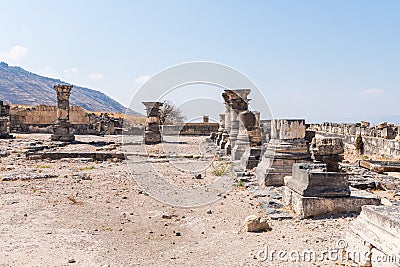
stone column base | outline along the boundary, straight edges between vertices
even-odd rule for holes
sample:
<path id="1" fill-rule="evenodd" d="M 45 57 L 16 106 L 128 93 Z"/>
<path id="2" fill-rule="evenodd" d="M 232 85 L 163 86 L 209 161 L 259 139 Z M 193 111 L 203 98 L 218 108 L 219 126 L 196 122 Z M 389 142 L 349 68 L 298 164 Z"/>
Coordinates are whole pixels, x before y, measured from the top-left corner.
<path id="1" fill-rule="evenodd" d="M 282 199 L 284 204 L 292 208 L 295 214 L 301 218 L 306 218 L 325 215 L 345 214 L 352 213 L 360 213 L 363 205 L 380 205 L 380 201 L 379 197 L 366 191 L 351 188 L 351 195 L 348 197 L 304 197 L 286 186 L 284 185 Z"/>
<path id="2" fill-rule="evenodd" d="M 162 141 L 161 133 L 160 132 L 156 132 L 146 131 L 144 137 L 144 143 L 147 145 L 152 145 L 161 143 Z"/>
<path id="3" fill-rule="evenodd" d="M 75 136 L 71 134 L 63 135 L 58 134 L 55 134 L 51 135 L 51 140 L 54 141 L 71 142 L 75 140 Z"/>

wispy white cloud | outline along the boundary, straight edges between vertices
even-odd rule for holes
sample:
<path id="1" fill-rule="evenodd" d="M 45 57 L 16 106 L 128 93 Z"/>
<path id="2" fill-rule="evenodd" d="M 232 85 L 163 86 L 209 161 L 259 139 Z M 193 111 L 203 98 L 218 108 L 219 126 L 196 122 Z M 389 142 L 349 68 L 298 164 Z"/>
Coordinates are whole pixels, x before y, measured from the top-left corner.
<path id="1" fill-rule="evenodd" d="M 20 45 L 17 45 L 13 47 L 8 51 L 6 52 L 0 52 L 0 59 L 3 61 L 10 63 L 16 62 L 23 58 L 27 55 L 28 51 L 28 49 L 27 48 Z"/>
<path id="2" fill-rule="evenodd" d="M 93 73 L 89 75 L 89 78 L 94 81 L 97 81 L 103 78 L 103 75 L 99 73 Z"/>
<path id="3" fill-rule="evenodd" d="M 135 83 L 139 84 L 143 84 L 144 83 L 150 79 L 150 76 L 148 75 L 142 75 L 144 76 L 140 76 L 136 78 L 135 79 Z"/>
<path id="4" fill-rule="evenodd" d="M 42 68 L 35 72 L 38 74 L 46 77 L 54 78 L 58 78 L 56 74 L 52 68 L 48 66 L 47 66 L 43 68 Z"/>
<path id="5" fill-rule="evenodd" d="M 78 73 L 78 69 L 75 67 L 70 67 L 72 68 L 65 69 L 64 72 L 65 76 L 69 78 L 77 74 Z"/>
<path id="6" fill-rule="evenodd" d="M 370 88 L 372 89 L 367 89 L 362 91 L 362 95 L 367 95 L 365 96 L 374 95 L 379 95 L 384 93 L 384 90 L 379 88 Z"/>

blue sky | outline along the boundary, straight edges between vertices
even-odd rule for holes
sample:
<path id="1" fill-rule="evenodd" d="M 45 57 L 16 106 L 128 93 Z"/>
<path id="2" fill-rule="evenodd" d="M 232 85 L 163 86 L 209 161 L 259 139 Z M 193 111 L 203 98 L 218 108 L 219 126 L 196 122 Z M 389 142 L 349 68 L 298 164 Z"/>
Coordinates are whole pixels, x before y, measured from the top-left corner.
<path id="1" fill-rule="evenodd" d="M 14 1 L 0 1 L 0 60 L 23 67 L 33 72 L 62 79 L 73 83 L 102 91 L 127 106 L 134 92 L 146 78 L 170 66 L 190 61 L 210 61 L 222 63 L 236 68 L 251 78 L 265 95 L 276 117 L 305 118 L 309 121 L 322 121 L 329 120 L 342 121 L 391 119 L 395 115 L 400 115 L 398 108 L 400 93 L 400 1 L 348 1 L 166 1 Z"/>

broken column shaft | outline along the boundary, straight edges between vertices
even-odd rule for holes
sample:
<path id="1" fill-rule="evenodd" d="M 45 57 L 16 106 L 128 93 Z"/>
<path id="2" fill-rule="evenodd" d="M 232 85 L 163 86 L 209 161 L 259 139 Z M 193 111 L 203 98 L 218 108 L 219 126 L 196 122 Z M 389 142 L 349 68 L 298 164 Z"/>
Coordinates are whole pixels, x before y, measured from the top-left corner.
<path id="1" fill-rule="evenodd" d="M 151 145 L 161 143 L 162 139 L 160 129 L 160 108 L 163 104 L 160 102 L 141 102 L 145 105 L 147 114 L 145 130 L 144 137 L 144 143 L 148 145 Z"/>

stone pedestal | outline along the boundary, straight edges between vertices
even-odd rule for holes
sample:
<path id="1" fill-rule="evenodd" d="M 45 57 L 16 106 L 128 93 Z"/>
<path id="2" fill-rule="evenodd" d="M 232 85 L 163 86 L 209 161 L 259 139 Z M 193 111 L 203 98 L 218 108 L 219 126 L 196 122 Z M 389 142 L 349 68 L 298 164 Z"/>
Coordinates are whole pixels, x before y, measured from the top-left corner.
<path id="1" fill-rule="evenodd" d="M 259 119 L 257 113 L 249 111 L 245 111 L 239 114 L 239 125 L 240 123 L 239 132 L 235 145 L 232 151 L 232 160 L 241 160 L 242 163 L 246 162 L 251 155 L 253 161 L 256 159 L 256 153 L 262 149 L 253 149 L 251 152 L 251 148 L 261 146 L 261 133 L 259 125 Z M 243 169 L 247 167 L 247 163 L 242 165 Z"/>
<path id="2" fill-rule="evenodd" d="M 57 94 L 57 120 L 56 124 L 54 128 L 54 132 L 51 137 L 51 141 L 57 141 L 70 142 L 75 140 L 75 137 L 70 127 L 69 116 L 69 99 L 73 85 L 64 85 L 56 84 L 54 88 Z"/>
<path id="3" fill-rule="evenodd" d="M 310 151 L 312 160 L 316 163 L 325 163 L 327 166 L 327 170 L 333 172 L 339 172 L 339 162 L 343 161 L 344 145 L 342 139 L 337 137 L 317 137 L 319 138 L 314 137 L 310 145 Z"/>
<path id="4" fill-rule="evenodd" d="M 292 167 L 294 163 L 301 163 L 310 162 L 310 156 L 308 152 L 308 148 L 305 141 L 305 120 L 286 120 L 280 119 L 271 121 L 271 139 L 264 147 L 264 153 L 262 157 L 262 161 L 258 164 L 256 172 L 256 177 L 259 182 L 264 181 L 266 186 L 284 186 L 284 176 L 290 176 L 292 172 Z"/>
<path id="5" fill-rule="evenodd" d="M 357 218 L 350 223 L 346 236 L 347 245 L 346 252 L 349 258 L 361 266 L 366 266 L 379 267 L 383 266 L 400 267 L 400 206 L 363 206 L 361 213 Z"/>
<path id="6" fill-rule="evenodd" d="M 330 172 L 327 171 L 327 165 L 325 164 L 301 163 L 303 164 L 294 164 L 292 170 L 292 178 L 288 180 L 286 186 L 297 193 L 305 197 L 346 197 L 350 196 L 350 191 L 346 173 Z"/>
<path id="7" fill-rule="evenodd" d="M 160 108 L 163 104 L 160 102 L 142 102 L 145 106 L 146 108 L 147 116 L 144 137 L 144 142 L 146 145 L 150 145 L 157 144 L 162 142 L 162 138 L 160 130 Z"/>
<path id="8" fill-rule="evenodd" d="M 343 214 L 355 212 L 356 213 L 360 212 L 363 205 L 380 205 L 380 199 L 376 196 L 368 192 L 349 188 L 346 174 L 334 172 L 327 172 L 326 168 L 326 164 L 317 164 L 308 163 L 304 164 L 293 164 L 293 176 L 284 178 L 288 181 L 283 190 L 283 202 L 294 211 L 296 215 L 302 218 L 325 215 Z"/>

